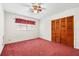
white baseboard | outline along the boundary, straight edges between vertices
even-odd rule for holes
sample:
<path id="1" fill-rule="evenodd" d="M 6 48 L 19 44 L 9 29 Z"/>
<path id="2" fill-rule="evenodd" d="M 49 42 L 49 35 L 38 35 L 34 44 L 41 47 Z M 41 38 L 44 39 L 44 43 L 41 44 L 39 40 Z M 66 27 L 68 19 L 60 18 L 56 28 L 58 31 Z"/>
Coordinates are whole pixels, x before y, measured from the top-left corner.
<path id="1" fill-rule="evenodd" d="M 0 47 L 0 55 L 2 53 L 4 46 L 4 45 L 3 43 Z"/>

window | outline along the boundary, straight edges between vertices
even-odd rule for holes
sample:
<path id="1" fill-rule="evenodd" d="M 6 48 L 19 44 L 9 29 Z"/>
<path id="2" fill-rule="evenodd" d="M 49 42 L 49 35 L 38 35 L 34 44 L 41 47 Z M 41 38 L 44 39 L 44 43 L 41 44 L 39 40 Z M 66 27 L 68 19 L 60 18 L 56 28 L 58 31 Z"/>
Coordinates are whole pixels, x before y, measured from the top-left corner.
<path id="1" fill-rule="evenodd" d="M 17 30 L 30 30 L 34 29 L 35 25 L 35 21 L 26 20 L 18 18 L 17 17 L 15 22 L 17 27 Z"/>

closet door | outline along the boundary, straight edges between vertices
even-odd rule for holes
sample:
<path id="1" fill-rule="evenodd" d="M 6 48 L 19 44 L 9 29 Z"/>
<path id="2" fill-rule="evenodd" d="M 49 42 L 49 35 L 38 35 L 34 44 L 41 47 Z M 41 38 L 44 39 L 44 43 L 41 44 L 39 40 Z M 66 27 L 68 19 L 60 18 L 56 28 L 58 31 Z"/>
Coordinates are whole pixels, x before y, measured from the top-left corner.
<path id="1" fill-rule="evenodd" d="M 51 27 L 52 25 L 51 29 L 52 27 L 51 31 L 52 29 L 52 34 L 51 32 L 52 36 L 50 37 L 52 37 L 52 41 L 55 42 L 56 41 L 55 38 L 55 30 L 56 32 L 55 28 L 56 30 L 55 25 L 55 21 L 52 21 Z"/>
<path id="2" fill-rule="evenodd" d="M 61 31 L 60 34 L 61 32 L 60 36 L 61 40 L 61 44 L 67 45 L 67 22 L 66 18 L 61 18 L 60 22 L 61 20 Z"/>
<path id="3" fill-rule="evenodd" d="M 54 22 L 56 23 L 56 27 L 55 32 L 56 32 L 55 36 L 57 44 L 58 43 L 60 43 L 60 19 L 58 19 Z"/>
<path id="4" fill-rule="evenodd" d="M 73 24 L 74 22 L 73 21 L 74 17 L 72 16 L 68 17 L 67 18 L 67 45 L 71 47 L 74 47 L 74 28 L 73 30 L 74 26 Z"/>

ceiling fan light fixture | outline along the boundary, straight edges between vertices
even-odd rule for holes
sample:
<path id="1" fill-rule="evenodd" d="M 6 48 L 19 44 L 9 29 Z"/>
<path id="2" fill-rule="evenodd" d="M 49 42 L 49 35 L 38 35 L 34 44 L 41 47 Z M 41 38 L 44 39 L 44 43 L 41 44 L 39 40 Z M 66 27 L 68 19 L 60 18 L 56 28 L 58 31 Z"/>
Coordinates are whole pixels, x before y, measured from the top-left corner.
<path id="1" fill-rule="evenodd" d="M 42 10 L 41 4 L 39 3 L 33 3 L 32 8 L 32 12 L 36 13 L 40 13 Z"/>

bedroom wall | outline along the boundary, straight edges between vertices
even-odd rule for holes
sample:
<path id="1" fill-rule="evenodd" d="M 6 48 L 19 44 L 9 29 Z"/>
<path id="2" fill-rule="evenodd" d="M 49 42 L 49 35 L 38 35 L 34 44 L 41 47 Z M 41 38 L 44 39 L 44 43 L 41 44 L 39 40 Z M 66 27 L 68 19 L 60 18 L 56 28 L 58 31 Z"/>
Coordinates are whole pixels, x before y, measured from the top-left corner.
<path id="1" fill-rule="evenodd" d="M 79 6 L 78 8 L 74 8 L 69 10 L 63 11 L 54 15 L 53 15 L 50 17 L 46 19 L 42 19 L 40 22 L 40 37 L 48 40 L 51 41 L 51 21 L 55 19 L 64 17 L 71 16 L 73 15 L 74 17 L 74 46 L 75 48 L 79 48 Z"/>
<path id="2" fill-rule="evenodd" d="M 2 6 L 2 4 L 0 4 L 0 55 L 4 46 L 3 40 L 4 32 L 4 10 Z"/>
<path id="3" fill-rule="evenodd" d="M 35 38 L 39 37 L 39 20 L 30 18 L 20 15 L 8 12 L 5 12 L 5 41 L 4 39 L 5 44 L 10 43 L 21 41 Z M 15 18 L 20 18 L 28 20 L 34 20 L 36 22 L 35 29 L 29 30 L 17 30 L 15 20 Z"/>

